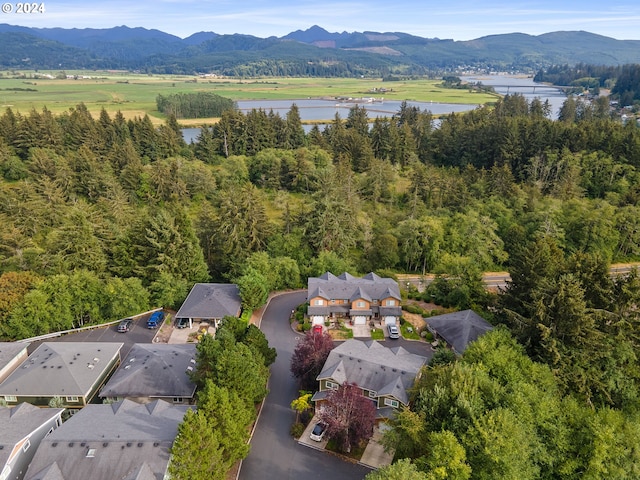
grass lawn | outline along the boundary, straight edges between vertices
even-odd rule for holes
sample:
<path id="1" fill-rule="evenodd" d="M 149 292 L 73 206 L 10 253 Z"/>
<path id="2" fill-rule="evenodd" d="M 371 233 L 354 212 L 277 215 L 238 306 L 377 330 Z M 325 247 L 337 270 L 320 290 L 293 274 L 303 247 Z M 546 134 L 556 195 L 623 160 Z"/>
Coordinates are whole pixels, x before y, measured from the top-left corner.
<path id="1" fill-rule="evenodd" d="M 421 339 L 420 335 L 416 332 L 415 328 L 408 322 L 403 323 L 405 324 L 401 324 L 400 328 L 402 336 L 407 339 L 414 340 L 419 340 Z"/>
<path id="2" fill-rule="evenodd" d="M 371 338 L 374 340 L 384 340 L 384 331 L 381 329 L 372 329 L 371 332 Z"/>
<path id="3" fill-rule="evenodd" d="M 194 76 L 137 74 L 113 71 L 66 71 L 70 75 L 78 75 L 78 79 L 50 79 L 37 77 L 44 74 L 55 75 L 61 73 L 56 71 L 0 71 L 0 107 L 11 107 L 14 112 L 27 113 L 32 109 L 40 110 L 45 107 L 57 115 L 82 102 L 96 118 L 103 107 L 111 116 L 120 110 L 126 119 L 148 114 L 155 123 L 162 123 L 165 116 L 156 110 L 156 98 L 159 94 L 166 95 L 193 92 L 211 92 L 235 100 L 286 100 L 327 97 L 383 97 L 390 100 L 408 100 L 429 102 L 471 104 L 482 104 L 496 101 L 496 95 L 440 87 L 441 81 L 425 79 L 391 82 L 384 82 L 380 79 L 340 78 L 258 78 L 254 79 L 200 78 Z M 181 122 L 186 126 L 210 123 L 216 119 L 199 119 Z M 381 88 L 388 89 L 383 93 L 373 91 Z"/>

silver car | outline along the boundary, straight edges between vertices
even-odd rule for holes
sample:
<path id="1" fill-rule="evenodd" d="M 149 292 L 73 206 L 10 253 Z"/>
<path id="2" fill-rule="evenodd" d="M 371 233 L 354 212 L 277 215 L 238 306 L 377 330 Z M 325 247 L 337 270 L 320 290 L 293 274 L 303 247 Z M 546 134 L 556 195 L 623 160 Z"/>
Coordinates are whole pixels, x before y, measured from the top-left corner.
<path id="1" fill-rule="evenodd" d="M 391 339 L 396 339 L 400 338 L 400 333 L 398 327 L 395 325 L 388 325 L 387 327 L 390 340 Z"/>

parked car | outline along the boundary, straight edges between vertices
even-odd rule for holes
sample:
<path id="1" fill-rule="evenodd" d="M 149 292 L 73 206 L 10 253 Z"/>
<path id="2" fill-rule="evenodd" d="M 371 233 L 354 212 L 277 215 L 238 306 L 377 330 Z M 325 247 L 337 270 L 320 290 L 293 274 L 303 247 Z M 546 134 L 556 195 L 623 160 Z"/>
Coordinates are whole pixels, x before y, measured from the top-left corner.
<path id="1" fill-rule="evenodd" d="M 318 333 L 322 334 L 323 332 L 323 326 L 318 324 L 314 324 L 316 325 L 313 325 L 313 333 Z"/>
<path id="2" fill-rule="evenodd" d="M 176 328 L 183 329 L 181 328 L 186 328 L 189 324 L 189 322 L 188 318 L 178 318 L 176 321 Z"/>
<path id="3" fill-rule="evenodd" d="M 388 325 L 387 327 L 390 340 L 391 339 L 396 339 L 400 338 L 400 333 L 398 327 L 395 325 Z"/>
<path id="4" fill-rule="evenodd" d="M 119 323 L 117 327 L 117 331 L 121 333 L 125 333 L 129 331 L 131 328 L 133 322 L 131 318 L 128 318 L 123 320 Z"/>
<path id="5" fill-rule="evenodd" d="M 147 321 L 147 328 L 151 329 L 155 329 L 156 328 L 161 324 L 164 319 L 164 312 L 160 311 L 156 311 L 151 315 Z"/>
<path id="6" fill-rule="evenodd" d="M 322 422 L 317 422 L 319 423 L 316 423 L 311 433 L 310 434 L 310 439 L 318 442 L 322 441 L 323 438 L 326 432 L 327 427 L 326 423 Z"/>

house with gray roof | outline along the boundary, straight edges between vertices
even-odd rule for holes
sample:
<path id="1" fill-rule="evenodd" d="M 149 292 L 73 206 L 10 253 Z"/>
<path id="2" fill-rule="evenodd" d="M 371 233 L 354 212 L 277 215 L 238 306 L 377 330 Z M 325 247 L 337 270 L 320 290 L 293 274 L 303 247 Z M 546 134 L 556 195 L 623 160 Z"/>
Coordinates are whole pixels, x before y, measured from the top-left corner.
<path id="1" fill-rule="evenodd" d="M 338 276 L 328 272 L 319 277 L 309 277 L 308 282 L 308 296 L 309 306 L 306 312 L 313 324 L 323 324 L 326 320 L 347 319 L 357 325 L 365 325 L 369 320 L 377 319 L 387 325 L 396 323 L 402 314 L 400 289 L 396 281 L 390 278 L 383 278 L 371 272 L 363 277 L 356 277 L 346 272 Z"/>
<path id="2" fill-rule="evenodd" d="M 91 404 L 82 409 L 42 441 L 25 476 L 26 480 L 111 480 L 115 479 L 136 480 L 160 480 L 166 477 L 170 456 L 170 449 L 176 437 L 178 428 L 189 406 L 175 405 L 159 400 L 146 404 L 141 404 L 128 400 L 110 404 Z"/>
<path id="3" fill-rule="evenodd" d="M 241 314 L 241 300 L 239 287 L 235 284 L 196 283 L 193 287 L 174 318 L 179 319 L 184 318 L 189 320 L 189 328 L 195 322 L 207 322 L 217 328 L 224 317 L 229 316 L 239 317 Z"/>
<path id="4" fill-rule="evenodd" d="M 466 349 L 469 344 L 485 333 L 493 329 L 493 326 L 472 310 L 466 310 L 425 318 L 428 329 L 433 333 L 436 338 L 442 338 L 447 344 L 451 346 L 455 353 L 461 355 Z"/>
<path id="5" fill-rule="evenodd" d="M 27 349 L 30 344 L 29 342 L 0 342 L 0 382 L 7 378 L 9 374 L 15 370 L 20 364 L 26 360 L 28 356 Z"/>
<path id="6" fill-rule="evenodd" d="M 82 408 L 92 400 L 120 362 L 120 351 L 123 343 L 79 342 L 44 342 L 16 369 L 0 384 L 0 397 L 3 397 L 9 406 L 24 402 L 39 406 L 47 406 L 54 397 L 60 398 L 62 407 L 77 409 Z"/>
<path id="7" fill-rule="evenodd" d="M 350 339 L 334 348 L 330 353 L 321 372 L 317 378 L 319 382 L 319 391 L 311 398 L 319 409 L 329 392 L 345 382 L 354 383 L 362 390 L 362 394 L 372 400 L 377 408 L 377 415 L 378 419 L 389 418 L 400 405 L 408 405 L 409 399 L 409 392 L 423 365 L 427 362 L 427 358 L 409 352 L 401 347 L 388 348 L 376 341 L 363 341 Z"/>
<path id="8" fill-rule="evenodd" d="M 189 375 L 196 367 L 196 344 L 135 344 L 127 356 L 113 375 L 99 393 L 99 398 L 114 400 L 130 399 L 139 403 L 147 403 L 159 399 L 172 403 L 183 404 L 193 404 L 196 386 Z"/>
<path id="9" fill-rule="evenodd" d="M 60 408 L 39 408 L 27 403 L 22 403 L 16 406 L 0 408 L 0 480 L 22 480 L 33 457 L 41 441 L 62 424 L 61 416 L 64 409 Z"/>

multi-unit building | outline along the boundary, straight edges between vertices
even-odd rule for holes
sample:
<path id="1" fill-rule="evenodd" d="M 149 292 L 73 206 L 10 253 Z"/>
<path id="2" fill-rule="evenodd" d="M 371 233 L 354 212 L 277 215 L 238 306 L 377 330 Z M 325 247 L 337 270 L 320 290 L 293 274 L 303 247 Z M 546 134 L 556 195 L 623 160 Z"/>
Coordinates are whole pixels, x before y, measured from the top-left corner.
<path id="1" fill-rule="evenodd" d="M 383 278 L 371 272 L 363 277 L 355 277 L 346 272 L 338 276 L 328 272 L 319 277 L 312 277 L 308 279 L 308 297 L 309 305 L 307 313 L 313 324 L 321 324 L 327 321 L 347 320 L 356 325 L 363 325 L 372 320 L 376 320 L 387 325 L 396 323 L 401 315 L 401 299 L 399 287 L 396 281 L 390 278 Z"/>
<path id="2" fill-rule="evenodd" d="M 329 392 L 345 382 L 354 383 L 362 390 L 362 394 L 373 401 L 377 408 L 377 419 L 391 418 L 395 410 L 402 405 L 409 405 L 409 391 L 428 358 L 410 353 L 402 347 L 388 348 L 376 341 L 363 341 L 351 339 L 335 347 L 330 353 L 321 372 L 317 378 L 319 382 L 319 391 L 312 397 L 317 409 L 320 409 Z"/>

